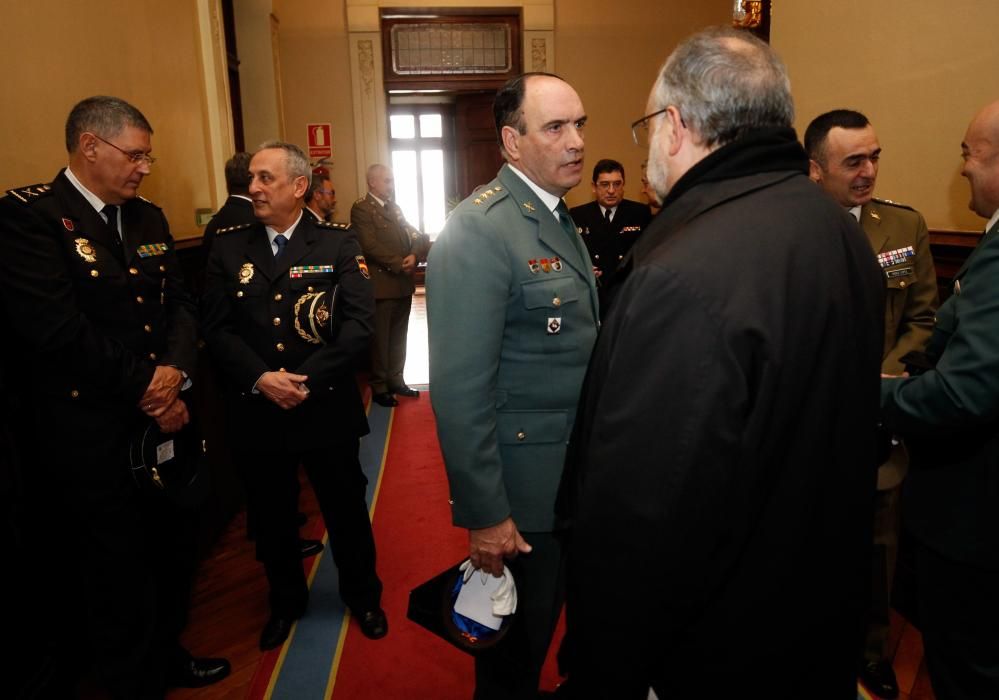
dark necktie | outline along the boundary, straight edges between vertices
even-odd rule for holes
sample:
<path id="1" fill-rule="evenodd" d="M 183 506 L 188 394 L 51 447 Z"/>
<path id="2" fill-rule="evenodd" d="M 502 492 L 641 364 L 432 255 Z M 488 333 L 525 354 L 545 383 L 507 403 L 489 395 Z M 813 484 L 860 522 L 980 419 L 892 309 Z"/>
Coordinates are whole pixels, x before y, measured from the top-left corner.
<path id="1" fill-rule="evenodd" d="M 123 255 L 123 246 L 120 232 L 118 228 L 118 206 L 114 205 L 107 205 L 102 208 L 101 212 L 107 219 L 107 224 L 113 232 L 112 240 L 113 250 L 120 259 Z"/>
<path id="2" fill-rule="evenodd" d="M 279 259 L 283 253 L 288 243 L 288 239 L 282 234 L 279 234 L 275 236 L 274 242 L 277 247 L 277 251 L 274 256 L 275 260 Z"/>
<path id="3" fill-rule="evenodd" d="M 604 212 L 604 216 L 605 222 L 609 227 L 612 220 L 612 210 L 608 207 Z"/>

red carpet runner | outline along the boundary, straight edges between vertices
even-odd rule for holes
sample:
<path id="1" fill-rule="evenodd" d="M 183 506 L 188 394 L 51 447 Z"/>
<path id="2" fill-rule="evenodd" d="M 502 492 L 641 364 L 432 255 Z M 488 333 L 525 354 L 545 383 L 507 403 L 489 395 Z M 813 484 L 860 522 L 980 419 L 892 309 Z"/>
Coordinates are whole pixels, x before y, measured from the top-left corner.
<path id="1" fill-rule="evenodd" d="M 364 440 L 360 457 L 370 480 L 369 495 L 378 554 L 378 572 L 384 584 L 383 603 L 391 627 L 387 638 L 373 642 L 364 637 L 353 622 L 346 620 L 336 591 L 335 570 L 327 549 L 314 566 L 309 612 L 299 623 L 284 648 L 265 655 L 257 671 L 249 697 L 255 700 L 366 700 L 370 699 L 469 700 L 473 687 L 473 659 L 406 619 L 409 590 L 467 554 L 467 534 L 451 525 L 447 484 L 436 436 L 428 392 L 423 391 L 418 399 L 402 399 L 395 410 L 372 405 L 369 417 L 373 433 Z M 557 679 L 551 654 L 541 687 L 553 689 Z"/>

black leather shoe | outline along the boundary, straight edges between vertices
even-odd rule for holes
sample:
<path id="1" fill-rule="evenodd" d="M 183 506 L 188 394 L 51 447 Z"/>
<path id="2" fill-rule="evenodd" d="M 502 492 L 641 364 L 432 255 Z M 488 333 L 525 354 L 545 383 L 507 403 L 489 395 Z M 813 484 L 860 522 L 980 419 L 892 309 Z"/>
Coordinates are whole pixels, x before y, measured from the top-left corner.
<path id="1" fill-rule="evenodd" d="M 861 664 L 859 675 L 860 679 L 866 688 L 881 698 L 890 700 L 898 697 L 899 691 L 896 677 L 891 663 L 885 660 L 879 661 L 866 661 Z"/>
<path id="2" fill-rule="evenodd" d="M 398 406 L 398 402 L 391 393 L 381 393 L 373 394 L 372 400 L 382 406 L 387 407 L 391 407 Z"/>
<path id="3" fill-rule="evenodd" d="M 413 388 L 406 385 L 402 386 L 391 390 L 391 392 L 397 395 L 414 398 L 419 396 L 420 393 L 419 390 Z"/>
<path id="4" fill-rule="evenodd" d="M 301 558 L 305 559 L 320 553 L 324 550 L 324 544 L 318 540 L 300 538 L 299 543 Z"/>
<path id="5" fill-rule="evenodd" d="M 273 614 L 263 628 L 260 639 L 260 650 L 265 651 L 281 646 L 288 637 L 296 619 L 295 617 Z"/>
<path id="6" fill-rule="evenodd" d="M 226 678 L 231 670 L 229 661 L 223 658 L 200 658 L 190 657 L 176 665 L 167 672 L 167 687 L 194 688 L 205 687 Z"/>
<path id="7" fill-rule="evenodd" d="M 370 639 L 376 640 L 386 636 L 388 629 L 387 619 L 384 612 L 381 608 L 376 608 L 360 613 L 357 617 L 362 633 Z"/>

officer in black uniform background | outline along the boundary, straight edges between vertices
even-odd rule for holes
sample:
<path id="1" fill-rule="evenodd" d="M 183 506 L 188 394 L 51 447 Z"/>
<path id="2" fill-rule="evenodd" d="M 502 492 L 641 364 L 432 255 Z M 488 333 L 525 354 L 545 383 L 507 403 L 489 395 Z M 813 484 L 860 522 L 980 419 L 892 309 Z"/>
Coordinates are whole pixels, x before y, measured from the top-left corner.
<path id="1" fill-rule="evenodd" d="M 625 176 L 623 164 L 611 159 L 602 159 L 594 166 L 591 186 L 595 198 L 592 202 L 572 208 L 570 213 L 574 222 L 579 229 L 590 256 L 598 282 L 603 308 L 604 294 L 620 262 L 651 219 L 649 207 L 624 198 Z"/>
<path id="2" fill-rule="evenodd" d="M 313 487 L 330 537 L 331 549 L 339 571 L 340 593 L 367 637 L 380 638 L 387 633 L 387 621 L 380 606 L 381 584 L 375 571 L 375 547 L 365 499 L 366 481 L 358 460 L 359 438 L 369 431 L 354 374 L 357 359 L 366 351 L 373 324 L 374 300 L 367 268 L 356 239 L 342 225 L 318 222 L 303 214 L 303 199 L 311 179 L 309 163 L 297 145 L 269 141 L 252 157 L 250 193 L 259 223 L 241 226 L 220 235 L 213 246 L 202 303 L 205 340 L 226 379 L 230 444 L 247 477 L 248 496 L 257 513 L 257 558 L 263 563 L 270 586 L 271 616 L 261 633 L 260 646 L 265 650 L 281 645 L 308 604 L 308 591 L 296 543 L 297 467 L 302 463 Z M 321 300 L 332 314 L 337 335 L 326 343 L 302 309 L 312 309 Z"/>
<path id="3" fill-rule="evenodd" d="M 190 420 L 182 391 L 190 385 L 196 357 L 196 309 L 185 289 L 166 220 L 159 208 L 136 195 L 155 158 L 150 156 L 152 127 L 138 109 L 115 97 L 91 97 L 74 106 L 65 125 L 69 165 L 50 183 L 12 189 L 0 202 L 0 299 L 8 333 L 5 361 L 29 431 L 20 434 L 26 493 L 43 512 L 56 512 L 68 559 L 49 557 L 59 570 L 38 569 L 39 586 L 72 572 L 73 586 L 61 586 L 52 604 L 66 660 L 93 657 L 97 676 L 116 698 L 161 698 L 167 686 L 203 686 L 226 676 L 230 667 L 224 659 L 194 659 L 176 642 L 186 617 L 192 565 L 188 521 L 172 502 L 135 488 L 126 457 L 130 434 L 152 417 L 164 433 L 176 432 Z M 32 525 L 43 530 L 46 518 Z"/>

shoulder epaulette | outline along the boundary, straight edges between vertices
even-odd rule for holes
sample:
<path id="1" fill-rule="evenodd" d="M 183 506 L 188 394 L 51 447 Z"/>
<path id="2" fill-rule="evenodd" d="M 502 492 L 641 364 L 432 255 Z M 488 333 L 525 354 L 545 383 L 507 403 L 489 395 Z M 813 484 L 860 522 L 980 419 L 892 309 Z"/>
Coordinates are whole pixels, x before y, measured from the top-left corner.
<path id="1" fill-rule="evenodd" d="M 146 203 L 152 206 L 157 209 L 161 209 L 161 207 L 153 202 L 140 195 L 136 195 L 136 199 Z"/>
<path id="2" fill-rule="evenodd" d="M 351 230 L 351 224 L 347 223 L 318 221 L 317 220 L 316 225 L 321 228 L 340 231 L 347 231 Z"/>
<path id="3" fill-rule="evenodd" d="M 913 211 L 917 211 L 914 208 L 908 205 L 897 202 L 891 200 L 874 197 L 871 200 L 877 203 L 906 209 Z"/>
<path id="4" fill-rule="evenodd" d="M 42 198 L 51 194 L 51 185 L 42 183 L 34 185 L 7 190 L 7 194 L 13 197 L 23 203 L 28 204 L 35 200 Z"/>
<path id="5" fill-rule="evenodd" d="M 255 225 L 252 223 L 240 223 L 232 226 L 221 228 L 216 231 L 216 235 L 220 235 L 232 232 L 246 229 Z"/>
<path id="6" fill-rule="evenodd" d="M 355 201 L 355 204 L 360 204 L 366 201 L 366 196 L 362 196 Z"/>
<path id="7" fill-rule="evenodd" d="M 508 196 L 507 190 L 500 184 L 491 183 L 485 189 L 481 189 L 475 192 L 471 197 L 473 207 L 481 207 L 486 211 L 495 204 Z"/>

